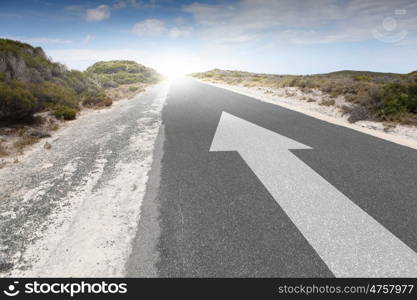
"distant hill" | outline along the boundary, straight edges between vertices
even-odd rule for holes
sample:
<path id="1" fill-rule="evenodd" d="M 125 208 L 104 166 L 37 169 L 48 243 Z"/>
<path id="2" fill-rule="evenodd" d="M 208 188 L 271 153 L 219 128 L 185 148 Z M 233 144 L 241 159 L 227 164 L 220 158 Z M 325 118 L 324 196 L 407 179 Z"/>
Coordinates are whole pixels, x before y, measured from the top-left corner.
<path id="1" fill-rule="evenodd" d="M 417 71 L 412 71 L 414 72 L 410 72 L 408 75 L 416 77 L 417 75 Z"/>
<path id="2" fill-rule="evenodd" d="M 124 84 L 143 83 L 154 83 L 160 80 L 160 75 L 154 70 L 148 67 L 141 65 L 134 61 L 122 60 L 115 60 L 111 61 L 104 61 L 98 62 L 88 68 L 86 72 L 90 75 L 94 76 L 99 79 L 99 80 L 104 87 L 114 87 L 118 85 Z"/>

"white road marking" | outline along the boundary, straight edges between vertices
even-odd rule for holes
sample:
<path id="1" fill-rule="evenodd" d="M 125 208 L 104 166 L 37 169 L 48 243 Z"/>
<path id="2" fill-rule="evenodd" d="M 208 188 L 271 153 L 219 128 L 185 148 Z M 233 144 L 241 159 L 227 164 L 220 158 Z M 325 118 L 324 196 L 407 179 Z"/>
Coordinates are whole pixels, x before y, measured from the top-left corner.
<path id="1" fill-rule="evenodd" d="M 308 166 L 288 150 L 293 149 L 312 149 L 307 146 L 271 131 L 224 112 L 223 112 L 211 146 L 210 151 L 237 151 L 312 246 L 336 277 L 417 277 L 417 254 L 405 244 Z"/>

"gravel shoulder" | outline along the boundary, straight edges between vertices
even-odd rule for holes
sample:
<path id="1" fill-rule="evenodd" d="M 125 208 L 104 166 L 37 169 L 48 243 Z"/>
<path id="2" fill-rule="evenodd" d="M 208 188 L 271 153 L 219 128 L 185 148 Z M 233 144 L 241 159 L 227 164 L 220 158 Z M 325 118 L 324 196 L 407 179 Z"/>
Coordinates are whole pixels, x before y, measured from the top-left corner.
<path id="1" fill-rule="evenodd" d="M 69 122 L 50 138 L 44 140 L 53 146 L 48 150 L 43 148 L 43 143 L 36 144 L 20 158 L 20 162 L 0 169 L 0 233 L 1 237 L 0 272 L 1 276 L 95 277 L 123 276 L 125 272 L 125 261 L 130 253 L 132 240 L 135 235 L 149 172 L 152 164 L 154 144 L 161 124 L 160 114 L 165 101 L 169 83 L 163 82 L 129 100 L 118 101 L 109 109 L 83 112 L 78 120 Z"/>

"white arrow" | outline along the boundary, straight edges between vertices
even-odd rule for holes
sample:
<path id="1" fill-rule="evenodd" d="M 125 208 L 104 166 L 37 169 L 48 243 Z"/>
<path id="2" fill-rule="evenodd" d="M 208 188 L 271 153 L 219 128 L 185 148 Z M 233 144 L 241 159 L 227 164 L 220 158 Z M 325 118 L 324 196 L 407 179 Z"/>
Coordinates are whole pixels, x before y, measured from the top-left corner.
<path id="1" fill-rule="evenodd" d="M 237 151 L 244 160 L 326 264 L 336 277 L 417 277 L 417 254 L 400 240 L 303 162 L 288 150 L 293 149 L 313 149 L 305 145 L 229 114 L 223 112 L 211 146 L 210 151 Z"/>

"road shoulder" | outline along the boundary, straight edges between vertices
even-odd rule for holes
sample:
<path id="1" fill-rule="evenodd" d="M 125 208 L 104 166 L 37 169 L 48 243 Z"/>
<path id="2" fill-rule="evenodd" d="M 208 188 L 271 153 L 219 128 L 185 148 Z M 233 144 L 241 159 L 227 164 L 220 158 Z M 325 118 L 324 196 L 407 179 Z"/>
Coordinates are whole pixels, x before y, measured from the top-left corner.
<path id="1" fill-rule="evenodd" d="M 267 94 L 262 93 L 255 88 L 246 88 L 238 86 L 216 83 L 200 80 L 201 79 L 191 78 L 199 82 L 210 85 L 250 97 L 254 99 L 280 106 L 306 115 L 326 122 L 348 128 L 376 137 L 401 145 L 412 148 L 417 150 L 417 139 L 416 139 L 402 135 L 384 132 L 380 123 L 367 121 L 363 126 L 356 124 L 350 123 L 344 118 L 332 116 L 302 107 L 297 105 L 296 101 L 290 104 L 288 101 L 280 101 L 284 99 L 274 98 Z M 376 124 L 369 124 L 374 123 Z"/>

